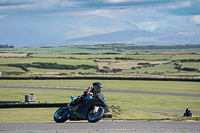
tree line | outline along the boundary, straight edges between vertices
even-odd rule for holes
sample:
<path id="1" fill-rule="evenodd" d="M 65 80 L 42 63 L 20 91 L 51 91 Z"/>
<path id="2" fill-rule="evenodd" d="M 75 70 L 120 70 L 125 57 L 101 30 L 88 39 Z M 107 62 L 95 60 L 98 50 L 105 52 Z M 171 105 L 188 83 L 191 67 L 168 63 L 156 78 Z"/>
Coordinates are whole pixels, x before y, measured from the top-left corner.
<path id="1" fill-rule="evenodd" d="M 10 45 L 4 44 L 6 45 L 0 44 L 0 48 L 14 48 L 14 46 L 12 45 L 8 46 Z"/>
<path id="2" fill-rule="evenodd" d="M 190 44 L 180 45 L 152 45 L 139 46 L 132 44 L 98 44 L 100 45 L 89 46 L 91 47 L 85 46 L 81 46 L 78 48 L 82 49 L 99 50 L 111 50 L 111 49 L 116 51 L 117 52 L 123 52 L 125 50 L 142 50 L 146 49 L 150 50 L 165 49 L 196 49 L 200 48 L 200 44 L 194 45 Z"/>

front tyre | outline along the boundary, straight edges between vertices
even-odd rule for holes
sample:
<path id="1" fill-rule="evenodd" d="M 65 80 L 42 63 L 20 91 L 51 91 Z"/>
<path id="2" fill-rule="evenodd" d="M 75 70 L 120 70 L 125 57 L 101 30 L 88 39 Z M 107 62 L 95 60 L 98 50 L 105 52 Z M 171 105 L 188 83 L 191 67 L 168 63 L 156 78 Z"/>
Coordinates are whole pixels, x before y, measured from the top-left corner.
<path id="1" fill-rule="evenodd" d="M 54 121 L 58 123 L 62 123 L 66 121 L 67 119 L 68 112 L 67 109 L 68 111 L 67 107 L 63 107 L 59 108 L 55 113 L 54 116 Z"/>
<path id="2" fill-rule="evenodd" d="M 100 106 L 99 105 L 98 109 L 99 110 L 95 109 L 96 107 L 92 109 L 89 111 L 88 116 L 88 120 L 87 118 L 88 122 L 89 122 L 93 123 L 98 121 L 103 117 L 104 113 L 104 108 Z"/>

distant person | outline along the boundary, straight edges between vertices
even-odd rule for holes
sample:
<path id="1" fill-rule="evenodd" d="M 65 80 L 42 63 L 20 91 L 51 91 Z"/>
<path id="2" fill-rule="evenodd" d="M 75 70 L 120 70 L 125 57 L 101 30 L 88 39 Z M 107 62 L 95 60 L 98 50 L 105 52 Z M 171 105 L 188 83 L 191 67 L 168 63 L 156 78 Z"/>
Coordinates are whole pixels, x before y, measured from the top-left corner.
<path id="1" fill-rule="evenodd" d="M 193 115 L 189 108 L 187 108 L 183 116 L 184 117 L 192 117 L 193 119 Z"/>

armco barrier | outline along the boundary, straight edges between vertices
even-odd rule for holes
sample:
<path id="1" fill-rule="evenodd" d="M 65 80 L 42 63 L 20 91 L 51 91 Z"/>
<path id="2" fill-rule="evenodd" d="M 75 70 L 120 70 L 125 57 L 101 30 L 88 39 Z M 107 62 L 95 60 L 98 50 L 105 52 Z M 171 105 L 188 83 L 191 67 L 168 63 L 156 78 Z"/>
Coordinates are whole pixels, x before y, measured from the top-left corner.
<path id="1" fill-rule="evenodd" d="M 3 108 L 46 108 L 61 107 L 65 106 L 69 103 L 47 103 L 49 104 L 45 103 L 41 103 L 39 104 L 0 104 L 0 109 Z M 112 118 L 112 114 L 104 114 L 104 118 Z M 105 112 L 103 113 L 107 113 L 109 112 L 109 108 L 112 108 L 110 107 L 105 107 L 104 110 L 105 108 Z"/>
<path id="2" fill-rule="evenodd" d="M 0 104 L 0 108 L 45 108 L 60 107 L 65 106 L 68 104 L 66 103 L 41 103 L 37 104 L 31 103 L 33 104 Z"/>

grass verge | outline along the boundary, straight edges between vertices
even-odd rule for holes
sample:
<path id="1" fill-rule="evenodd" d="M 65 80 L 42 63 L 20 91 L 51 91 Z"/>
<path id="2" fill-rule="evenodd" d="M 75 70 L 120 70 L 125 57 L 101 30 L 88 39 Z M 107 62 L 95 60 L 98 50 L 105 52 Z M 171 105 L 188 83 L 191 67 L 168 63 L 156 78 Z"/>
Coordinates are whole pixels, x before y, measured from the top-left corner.
<path id="1" fill-rule="evenodd" d="M 53 117 L 53 116 L 55 112 L 58 108 L 18 108 L 14 108 L 12 109 L 0 109 L 0 123 L 20 123 L 39 122 L 54 122 Z M 157 120 L 165 120 L 180 121 L 184 121 L 191 120 L 200 121 L 200 117 L 188 118 L 190 117 L 182 118 L 175 118 L 167 116 L 164 116 L 160 115 L 145 111 L 132 110 L 123 108 L 120 108 L 116 106 L 114 111 L 112 112 L 113 116 L 113 118 L 105 118 L 101 120 L 146 120 L 150 121 Z"/>

